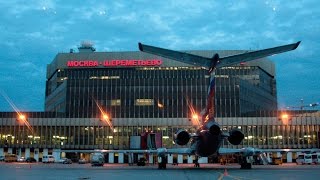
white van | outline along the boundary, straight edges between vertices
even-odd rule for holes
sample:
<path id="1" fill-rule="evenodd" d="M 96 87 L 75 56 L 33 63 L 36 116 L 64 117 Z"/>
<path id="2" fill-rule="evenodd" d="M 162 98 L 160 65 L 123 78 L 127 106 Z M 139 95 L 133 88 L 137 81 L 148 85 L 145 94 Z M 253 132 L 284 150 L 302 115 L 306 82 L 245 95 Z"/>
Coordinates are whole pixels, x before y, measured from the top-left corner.
<path id="1" fill-rule="evenodd" d="M 51 155 L 45 155 L 44 157 L 43 155 L 42 162 L 45 163 L 54 163 L 55 161 L 54 157 Z"/>
<path id="2" fill-rule="evenodd" d="M 312 156 L 312 162 L 315 164 L 320 164 L 320 153 L 313 153 Z"/>
<path id="3" fill-rule="evenodd" d="M 296 160 L 296 163 L 299 164 L 312 164 L 312 155 L 310 154 L 302 154 L 298 155 L 298 156 Z"/>
<path id="4" fill-rule="evenodd" d="M 104 155 L 101 153 L 94 153 L 92 154 L 91 155 L 91 165 L 94 166 L 103 166 L 105 161 L 104 160 Z"/>

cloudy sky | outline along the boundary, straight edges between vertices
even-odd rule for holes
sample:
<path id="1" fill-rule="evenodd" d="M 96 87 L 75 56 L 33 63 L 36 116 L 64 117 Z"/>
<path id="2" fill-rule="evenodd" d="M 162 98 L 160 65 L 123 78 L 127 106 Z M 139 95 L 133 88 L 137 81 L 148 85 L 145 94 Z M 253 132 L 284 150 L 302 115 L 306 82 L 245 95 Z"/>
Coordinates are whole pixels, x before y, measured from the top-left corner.
<path id="1" fill-rule="evenodd" d="M 43 111 L 46 74 L 46 65 L 50 63 L 58 52 L 68 52 L 70 48 L 77 49 L 80 42 L 85 40 L 93 42 L 97 51 L 138 51 L 138 42 L 179 50 L 225 50 L 260 49 L 302 41 L 297 50 L 270 57 L 276 63 L 277 75 L 278 99 L 280 107 L 300 105 L 300 100 L 304 99 L 305 104 L 320 102 L 320 5 L 318 0 L 226 0 L 222 1 L 214 0 L 203 1 L 191 0 L 154 1 L 140 0 L 131 1 L 121 0 L 117 1 L 113 0 L 108 1 L 96 0 L 85 1 L 73 0 L 66 1 L 60 0 L 27 0 L 0 1 L 0 92 L 11 99 L 14 104 L 22 111 Z M 5 98 L 0 96 L 0 111 L 9 111 L 13 110 Z"/>

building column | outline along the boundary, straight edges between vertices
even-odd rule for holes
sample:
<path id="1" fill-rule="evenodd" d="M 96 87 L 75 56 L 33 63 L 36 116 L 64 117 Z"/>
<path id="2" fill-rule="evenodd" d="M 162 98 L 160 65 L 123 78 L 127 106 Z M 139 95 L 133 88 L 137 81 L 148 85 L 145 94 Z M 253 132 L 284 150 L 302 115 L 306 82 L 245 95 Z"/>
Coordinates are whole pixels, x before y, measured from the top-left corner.
<path id="1" fill-rule="evenodd" d="M 179 154 L 178 155 L 178 159 L 177 160 L 179 164 L 182 163 L 183 163 L 183 155 Z"/>
<path id="2" fill-rule="evenodd" d="M 48 149 L 43 149 L 43 153 L 42 151 L 43 156 L 47 156 L 48 154 Z"/>
<path id="3" fill-rule="evenodd" d="M 31 157 L 30 156 L 30 148 L 26 148 L 25 151 L 25 158 Z"/>
<path id="4" fill-rule="evenodd" d="M 193 162 L 193 160 L 194 156 L 192 155 L 188 155 L 188 159 L 187 160 L 188 164 L 192 164 Z"/>
<path id="5" fill-rule="evenodd" d="M 133 164 L 133 153 L 128 153 L 128 161 L 129 165 L 132 164 Z"/>
<path id="6" fill-rule="evenodd" d="M 198 160 L 199 163 L 208 163 L 208 157 L 200 157 Z"/>
<path id="7" fill-rule="evenodd" d="M 114 153 L 109 153 L 108 156 L 109 163 L 114 163 Z"/>
<path id="8" fill-rule="evenodd" d="M 21 148 L 18 148 L 17 151 L 17 156 L 19 159 L 22 155 L 22 151 Z"/>
<path id="9" fill-rule="evenodd" d="M 124 154 L 123 153 L 119 153 L 118 156 L 118 163 L 124 163 Z"/>
<path id="10" fill-rule="evenodd" d="M 4 148 L 0 148 L 0 156 L 4 156 Z"/>
<path id="11" fill-rule="evenodd" d="M 34 157 L 37 161 L 38 163 L 39 161 L 39 150 L 40 149 L 36 148 L 34 150 Z"/>
<path id="12" fill-rule="evenodd" d="M 149 164 L 152 164 L 154 160 L 153 159 L 153 154 L 149 154 L 149 159 L 148 160 Z"/>
<path id="13" fill-rule="evenodd" d="M 13 154 L 12 150 L 13 152 L 12 148 L 8 148 L 8 152 L 6 153 L 11 154 Z"/>
<path id="14" fill-rule="evenodd" d="M 292 152 L 287 152 L 287 163 L 292 163 Z"/>
<path id="15" fill-rule="evenodd" d="M 168 154 L 167 159 L 167 163 L 169 164 L 173 164 L 173 155 L 172 154 Z"/>
<path id="16" fill-rule="evenodd" d="M 61 153 L 61 150 L 59 149 L 53 149 L 53 150 L 52 154 L 55 160 L 56 161 L 60 159 L 61 159 L 61 155 L 60 157 Z"/>

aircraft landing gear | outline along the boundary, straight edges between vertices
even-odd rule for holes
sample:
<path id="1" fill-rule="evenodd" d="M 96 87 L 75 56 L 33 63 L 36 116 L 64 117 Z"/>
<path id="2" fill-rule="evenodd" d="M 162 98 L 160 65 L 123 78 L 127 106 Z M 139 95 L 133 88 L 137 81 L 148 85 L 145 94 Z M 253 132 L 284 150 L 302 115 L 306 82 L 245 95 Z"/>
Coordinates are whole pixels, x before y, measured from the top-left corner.
<path id="1" fill-rule="evenodd" d="M 252 169 L 252 164 L 250 163 L 241 163 L 241 169 Z"/>
<path id="2" fill-rule="evenodd" d="M 165 156 L 163 157 L 159 157 L 159 161 L 160 160 L 158 163 L 158 169 L 166 169 L 167 159 Z"/>
<path id="3" fill-rule="evenodd" d="M 198 157 L 196 157 L 196 159 L 194 161 L 194 167 L 200 167 L 200 165 L 198 161 Z"/>
<path id="4" fill-rule="evenodd" d="M 241 167 L 241 169 L 252 169 L 252 162 L 251 158 L 253 157 L 242 157 L 242 159 L 240 163 Z"/>

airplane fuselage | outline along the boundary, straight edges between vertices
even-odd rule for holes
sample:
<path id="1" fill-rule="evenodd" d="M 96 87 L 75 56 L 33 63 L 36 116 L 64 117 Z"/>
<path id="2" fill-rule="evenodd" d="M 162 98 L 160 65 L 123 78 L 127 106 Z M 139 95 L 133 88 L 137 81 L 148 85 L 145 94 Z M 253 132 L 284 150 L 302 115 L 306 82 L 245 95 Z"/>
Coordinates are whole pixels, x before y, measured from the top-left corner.
<path id="1" fill-rule="evenodd" d="M 208 131 L 210 130 L 202 130 L 197 133 L 197 137 L 198 136 L 195 140 L 193 145 L 195 148 L 195 154 L 201 157 L 207 157 L 213 155 L 217 153 L 219 149 L 223 139 L 221 134 L 215 135 L 212 134 Z"/>

